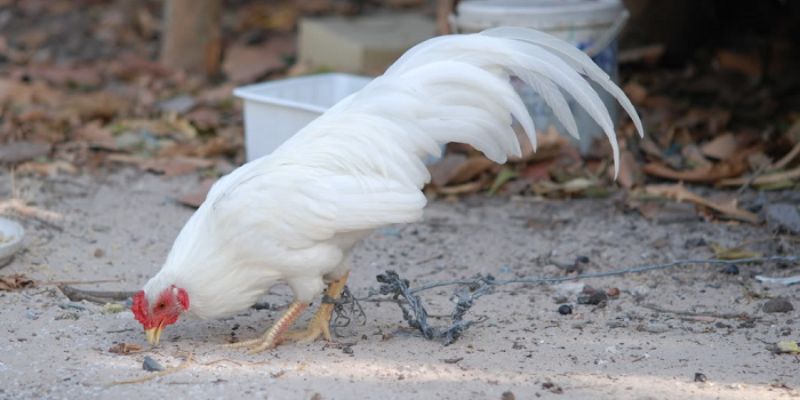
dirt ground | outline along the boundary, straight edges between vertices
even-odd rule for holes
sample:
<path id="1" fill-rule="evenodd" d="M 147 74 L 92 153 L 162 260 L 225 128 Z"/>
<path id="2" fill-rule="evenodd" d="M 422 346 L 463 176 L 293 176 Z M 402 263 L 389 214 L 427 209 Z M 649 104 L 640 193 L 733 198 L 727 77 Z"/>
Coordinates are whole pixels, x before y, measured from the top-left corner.
<path id="1" fill-rule="evenodd" d="M 466 318 L 483 320 L 450 346 L 427 340 L 408 328 L 396 304 L 362 301 L 367 323 L 349 327 L 337 346 L 325 343 L 291 344 L 255 356 L 221 346 L 226 342 L 254 337 L 266 329 L 291 299 L 286 288 L 276 288 L 265 300 L 276 309 L 246 311 L 230 319 L 214 321 L 184 320 L 166 330 L 160 347 L 150 349 L 130 311 L 110 313 L 100 304 L 71 302 L 52 285 L 0 294 L 0 398 L 265 398 L 343 399 L 356 398 L 527 399 L 531 398 L 696 399 L 779 399 L 800 397 L 800 358 L 770 351 L 771 343 L 797 338 L 799 311 L 766 314 L 761 308 L 768 299 L 781 296 L 800 306 L 797 287 L 767 287 L 751 278 L 756 272 L 778 277 L 797 273 L 797 266 L 764 265 L 741 266 L 739 275 L 724 274 L 721 267 L 697 266 L 583 281 L 597 289 L 620 288 L 621 295 L 604 306 L 575 304 L 580 284 L 503 286 L 478 300 Z M 500 280 L 520 276 L 564 276 L 562 265 L 585 255 L 584 273 L 680 259 L 712 257 L 709 243 L 732 247 L 747 242 L 750 249 L 769 254 L 796 252 L 761 226 L 703 221 L 678 206 L 680 217 L 653 221 L 627 209 L 618 195 L 603 199 L 553 201 L 475 196 L 455 203 L 436 201 L 429 205 L 424 222 L 379 230 L 358 247 L 349 287 L 359 297 L 376 287 L 375 275 L 393 268 L 414 285 L 490 272 Z M 176 194 L 196 186 L 198 177 L 164 178 L 128 169 L 89 176 L 15 179 L 15 194 L 34 206 L 61 213 L 64 220 L 48 224 L 26 219 L 26 248 L 0 274 L 23 273 L 40 281 L 119 279 L 115 282 L 79 286 L 99 290 L 137 290 L 158 269 L 179 229 L 193 211 L 173 201 Z M 452 288 L 437 288 L 423 293 L 434 326 L 448 322 L 435 316 L 450 313 Z M 193 357 L 183 370 L 141 383 L 120 385 L 113 382 L 149 376 L 141 364 L 148 355 L 167 367 L 180 366 L 189 352 Z M 110 353 L 108 348 L 120 342 L 142 345 L 143 351 L 125 355 Z M 0 198 L 11 196 L 11 179 L 7 173 L 0 176 Z M 575 311 L 570 315 L 559 315 L 556 298 L 565 296 Z M 696 317 L 656 311 L 646 305 L 704 314 Z M 729 314 L 746 314 L 747 318 L 732 318 Z M 708 380 L 695 382 L 698 372 Z"/>

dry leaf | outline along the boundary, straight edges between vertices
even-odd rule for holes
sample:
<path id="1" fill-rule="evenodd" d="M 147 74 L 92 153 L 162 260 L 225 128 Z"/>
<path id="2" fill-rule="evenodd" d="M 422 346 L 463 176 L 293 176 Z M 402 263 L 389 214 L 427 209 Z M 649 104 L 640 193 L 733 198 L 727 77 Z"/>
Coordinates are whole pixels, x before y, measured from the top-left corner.
<path id="1" fill-rule="evenodd" d="M 746 54 L 723 50 L 719 50 L 716 55 L 716 60 L 720 68 L 738 72 L 753 78 L 761 76 L 763 72 L 763 67 L 759 57 L 755 54 Z"/>
<path id="2" fill-rule="evenodd" d="M 735 155 L 738 148 L 738 142 L 732 133 L 726 133 L 716 137 L 709 142 L 701 146 L 701 150 L 706 156 L 718 159 L 719 160 L 725 160 Z"/>
<path id="3" fill-rule="evenodd" d="M 779 160 L 772 165 L 772 169 L 781 169 L 785 167 L 797 157 L 800 153 L 800 142 L 797 142 L 790 151 Z"/>
<path id="4" fill-rule="evenodd" d="M 641 105 L 646 99 L 648 95 L 647 89 L 642 85 L 635 82 L 630 82 L 625 85 L 623 89 L 633 104 L 637 105 Z"/>
<path id="5" fill-rule="evenodd" d="M 47 143 L 23 141 L 19 141 L 1 145 L 0 146 L 0 163 L 18 163 L 34 159 L 40 157 L 48 155 L 52 149 L 51 145 Z"/>
<path id="6" fill-rule="evenodd" d="M 162 158 L 150 159 L 137 156 L 121 154 L 112 154 L 108 156 L 108 161 L 130 164 L 136 166 L 140 169 L 163 174 L 169 177 L 183 175 L 191 173 L 200 168 L 207 168 L 213 165 L 213 161 L 205 159 L 192 157 L 184 157 Z"/>
<path id="7" fill-rule="evenodd" d="M 483 188 L 484 183 L 481 179 L 480 181 L 471 182 L 459 185 L 446 187 L 441 187 L 436 189 L 436 193 L 444 195 L 460 195 L 473 193 L 477 192 Z"/>
<path id="8" fill-rule="evenodd" d="M 189 192 L 184 193 L 178 196 L 176 200 L 182 204 L 192 207 L 197 208 L 204 202 L 210 189 L 216 181 L 216 179 L 204 179 L 199 185 L 197 189 Z"/>
<path id="9" fill-rule="evenodd" d="M 492 167 L 495 163 L 483 156 L 472 156 L 456 168 L 455 169 L 454 174 L 451 178 L 448 183 L 463 183 L 471 180 L 485 171 Z"/>
<path id="10" fill-rule="evenodd" d="M 109 352 L 117 354 L 129 354 L 141 351 L 143 349 L 140 345 L 128 343 L 117 343 L 108 349 Z"/>
<path id="11" fill-rule="evenodd" d="M 673 199 L 679 202 L 688 201 L 694 204 L 712 209 L 730 218 L 744 221 L 752 223 L 757 223 L 759 219 L 757 215 L 745 210 L 739 209 L 734 198 L 729 204 L 721 204 L 704 198 L 691 192 L 681 184 L 673 185 L 651 185 L 645 186 L 645 192 L 654 195 Z"/>
<path id="12" fill-rule="evenodd" d="M 716 182 L 723 179 L 739 176 L 747 170 L 747 165 L 743 160 L 735 159 L 700 167 L 689 170 L 677 171 L 659 162 L 652 162 L 647 164 L 643 167 L 643 171 L 647 174 L 663 178 L 681 181 L 703 183 L 707 183 Z"/>
<path id="13" fill-rule="evenodd" d="M 800 353 L 800 346 L 798 346 L 798 342 L 789 340 L 787 341 L 781 341 L 776 344 L 776 353 L 785 353 L 796 354 Z"/>
<path id="14" fill-rule="evenodd" d="M 23 174 L 28 173 L 34 173 L 43 176 L 56 176 L 61 172 L 65 172 L 69 174 L 75 174 L 78 170 L 74 165 L 62 160 L 51 162 L 27 162 L 19 165 L 16 169 L 17 173 Z"/>
<path id="15" fill-rule="evenodd" d="M 235 82 L 244 83 L 251 82 L 265 75 L 270 72 L 286 68 L 286 63 L 281 53 L 273 46 L 268 44 L 265 46 L 247 46 L 235 45 L 228 48 L 222 68 L 229 79 Z"/>
<path id="16" fill-rule="evenodd" d="M 618 180 L 619 184 L 623 187 L 629 189 L 642 183 L 643 179 L 640 172 L 641 170 L 632 153 L 626 149 L 622 149 L 620 155 L 620 166 Z"/>
<path id="17" fill-rule="evenodd" d="M 428 167 L 431 177 L 431 182 L 435 185 L 440 187 L 445 186 L 451 181 L 456 174 L 459 167 L 467 162 L 467 157 L 461 154 L 448 154 L 436 163 Z"/>
<path id="18" fill-rule="evenodd" d="M 100 121 L 95 120 L 90 122 L 77 130 L 76 135 L 76 139 L 85 141 L 93 148 L 107 150 L 117 150 L 117 144 L 110 130 L 105 127 L 103 127 Z"/>
<path id="19" fill-rule="evenodd" d="M 34 281 L 23 274 L 11 274 L 13 275 L 0 276 L 0 291 L 10 291 L 22 289 L 35 287 L 35 281 Z"/>
<path id="20" fill-rule="evenodd" d="M 761 257 L 762 255 L 761 253 L 745 250 L 741 248 L 737 247 L 733 248 L 729 248 L 713 243 L 709 245 L 714 253 L 716 259 L 731 260 L 736 260 L 741 259 Z"/>
<path id="21" fill-rule="evenodd" d="M 750 183 L 753 185 L 758 186 L 776 184 L 786 182 L 790 182 L 800 177 L 800 167 L 795 168 L 795 169 L 758 176 L 754 179 L 749 177 L 722 180 L 718 185 L 725 186 L 738 186 Z"/>

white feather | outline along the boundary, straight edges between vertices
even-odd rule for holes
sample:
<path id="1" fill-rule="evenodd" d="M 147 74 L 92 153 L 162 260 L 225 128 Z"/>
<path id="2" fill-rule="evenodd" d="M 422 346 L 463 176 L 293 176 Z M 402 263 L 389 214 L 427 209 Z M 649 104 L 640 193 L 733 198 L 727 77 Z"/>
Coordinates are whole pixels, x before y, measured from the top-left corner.
<path id="1" fill-rule="evenodd" d="M 572 136 L 580 133 L 562 92 L 569 93 L 607 133 L 617 166 L 618 150 L 611 120 L 603 103 L 582 74 L 618 98 L 641 132 L 641 124 L 625 95 L 583 53 L 550 36 L 524 29 L 504 28 L 473 35 L 444 36 L 428 40 L 408 51 L 384 75 L 340 102 L 291 138 L 272 154 L 243 165 L 214 185 L 205 201 L 180 232 L 161 271 L 144 287 L 151 304 L 160 291 L 173 285 L 184 288 L 190 296 L 190 312 L 208 318 L 229 315 L 248 307 L 276 283 L 288 283 L 298 301 L 311 301 L 324 286 L 324 279 L 337 277 L 350 268 L 346 259 L 353 245 L 372 230 L 388 224 L 412 222 L 420 218 L 427 199 L 420 190 L 431 177 L 421 158 L 440 154 L 441 144 L 456 141 L 470 144 L 498 163 L 522 152 L 511 124 L 516 118 L 535 147 L 536 132 L 533 119 L 509 81 L 515 75 L 541 93 Z"/>

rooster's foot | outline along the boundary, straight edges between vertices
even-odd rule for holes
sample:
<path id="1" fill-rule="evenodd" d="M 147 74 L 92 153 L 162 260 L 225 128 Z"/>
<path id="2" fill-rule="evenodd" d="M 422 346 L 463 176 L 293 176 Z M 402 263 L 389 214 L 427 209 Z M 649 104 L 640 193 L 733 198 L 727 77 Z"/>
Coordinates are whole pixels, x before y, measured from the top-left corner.
<path id="1" fill-rule="evenodd" d="M 249 347 L 248 354 L 254 354 L 276 347 L 283 339 L 284 334 L 299 316 L 308 306 L 308 304 L 295 302 L 290 305 L 288 309 L 276 323 L 263 335 L 259 338 L 250 340 L 243 341 L 227 345 L 227 347 L 236 348 Z"/>

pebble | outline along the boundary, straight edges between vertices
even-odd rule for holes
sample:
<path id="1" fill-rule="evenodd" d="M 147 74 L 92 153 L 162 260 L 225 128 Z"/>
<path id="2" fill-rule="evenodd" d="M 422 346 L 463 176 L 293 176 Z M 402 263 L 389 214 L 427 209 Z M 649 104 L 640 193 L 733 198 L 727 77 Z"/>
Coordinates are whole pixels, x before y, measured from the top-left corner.
<path id="1" fill-rule="evenodd" d="M 738 266 L 734 265 L 728 265 L 721 271 L 725 274 L 734 275 L 738 275 L 740 272 Z"/>
<path id="2" fill-rule="evenodd" d="M 698 372 L 694 374 L 694 382 L 707 382 L 708 379 L 706 375 L 702 373 Z"/>
<path id="3" fill-rule="evenodd" d="M 55 320 L 78 320 L 80 317 L 77 313 L 73 312 L 64 312 L 55 317 Z"/>
<path id="4" fill-rule="evenodd" d="M 601 291 L 595 291 L 595 292 L 588 294 L 585 293 L 578 296 L 577 299 L 577 304 L 599 305 L 604 304 L 608 301 L 608 296 L 605 292 Z"/>
<path id="5" fill-rule="evenodd" d="M 155 360 L 149 356 L 145 356 L 142 366 L 144 370 L 151 372 L 163 371 L 164 367 L 162 366 Z"/>
<path id="6" fill-rule="evenodd" d="M 796 205 L 785 203 L 780 203 L 766 206 L 766 219 L 768 227 L 775 232 L 782 233 L 800 234 L 800 213 Z"/>
<path id="7" fill-rule="evenodd" d="M 83 311 L 87 309 L 86 307 L 78 303 L 75 303 L 67 302 L 65 303 L 59 304 L 59 307 L 66 310 L 67 309 L 75 309 Z"/>
<path id="8" fill-rule="evenodd" d="M 572 306 L 571 306 L 567 304 L 562 304 L 558 309 L 559 314 L 563 315 L 567 315 L 572 314 L 573 310 Z"/>
<path id="9" fill-rule="evenodd" d="M 777 297 L 767 301 L 762 307 L 762 311 L 766 313 L 785 313 L 794 310 L 793 304 L 786 299 L 781 297 Z"/>
<path id="10" fill-rule="evenodd" d="M 504 391 L 501 396 L 501 400 L 516 400 L 516 397 L 513 392 L 509 391 Z"/>
<path id="11" fill-rule="evenodd" d="M 615 287 L 612 287 L 606 290 L 606 292 L 607 296 L 611 298 L 616 298 L 620 296 L 620 289 Z"/>

